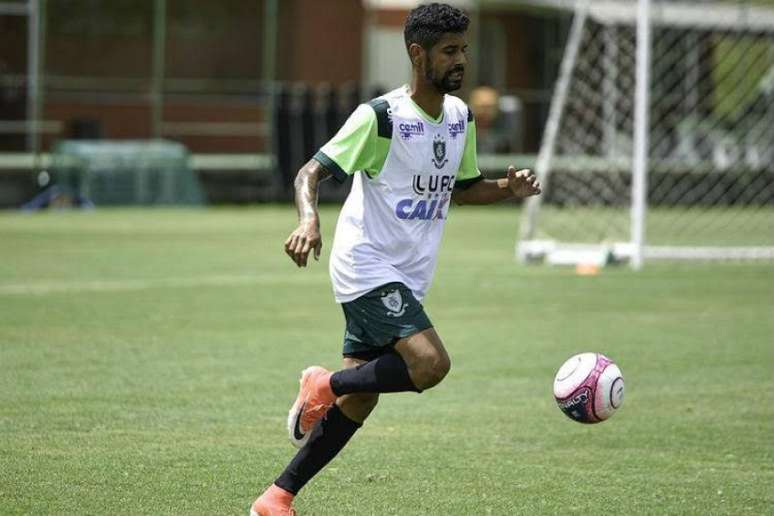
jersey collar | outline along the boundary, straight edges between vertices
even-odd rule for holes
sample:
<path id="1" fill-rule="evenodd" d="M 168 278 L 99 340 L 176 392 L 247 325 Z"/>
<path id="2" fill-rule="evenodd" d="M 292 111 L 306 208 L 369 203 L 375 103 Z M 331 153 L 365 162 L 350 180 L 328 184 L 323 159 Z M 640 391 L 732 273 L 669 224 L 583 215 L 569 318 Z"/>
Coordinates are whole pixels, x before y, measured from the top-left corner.
<path id="1" fill-rule="evenodd" d="M 406 85 L 404 90 L 410 103 L 419 116 L 427 122 L 431 124 L 438 125 L 442 123 L 444 119 L 445 110 L 443 108 L 441 113 L 437 119 L 433 118 L 428 114 L 417 104 L 413 100 L 409 94 L 409 87 L 410 86 Z M 445 95 L 444 100 L 445 102 Z"/>

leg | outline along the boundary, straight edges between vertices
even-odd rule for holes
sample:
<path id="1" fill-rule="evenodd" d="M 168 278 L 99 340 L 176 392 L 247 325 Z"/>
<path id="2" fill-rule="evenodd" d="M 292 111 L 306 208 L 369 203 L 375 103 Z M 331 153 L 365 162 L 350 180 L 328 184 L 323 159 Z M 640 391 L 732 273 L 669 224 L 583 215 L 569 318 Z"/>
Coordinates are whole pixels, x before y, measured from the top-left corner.
<path id="1" fill-rule="evenodd" d="M 395 349 L 405 362 L 411 379 L 415 386 L 420 390 L 426 390 L 440 383 L 450 370 L 451 364 L 450 359 L 437 332 L 432 327 L 423 331 L 402 339 L 395 345 Z"/>
<path id="2" fill-rule="evenodd" d="M 419 392 L 436 384 L 444 377 L 449 367 L 448 357 L 421 304 L 404 284 L 391 283 L 370 292 L 351 302 L 342 304 L 346 322 L 344 341 L 344 355 L 359 359 L 345 364 L 345 368 L 334 373 L 316 365 L 303 370 L 299 394 L 288 415 L 288 433 L 290 441 L 297 447 L 302 447 L 317 423 L 339 397 L 352 394 L 372 394 L 344 400 L 344 407 L 349 406 L 355 420 L 362 421 L 369 412 L 375 400 L 373 394 L 412 391 Z M 407 361 L 415 370 L 410 374 Z"/>
<path id="3" fill-rule="evenodd" d="M 357 423 L 362 424 L 370 414 L 377 404 L 379 396 L 378 393 L 354 393 L 343 395 L 337 399 L 336 404 L 344 414 L 346 416 Z M 354 358 L 344 357 L 344 369 L 350 369 L 366 363 L 366 361 Z"/>
<path id="4" fill-rule="evenodd" d="M 275 481 L 275 485 L 294 495 L 331 460 L 340 452 L 376 405 L 378 398 L 378 394 L 360 393 L 340 397 L 336 402 L 336 406 L 331 408 L 312 432 L 307 443 L 295 456 L 279 478 Z M 353 358 L 344 358 L 344 368 L 353 368 L 364 362 Z"/>
<path id="5" fill-rule="evenodd" d="M 274 484 L 253 504 L 253 516 L 294 515 L 291 505 L 294 495 L 332 459 L 340 452 L 375 407 L 381 392 L 417 391 L 437 385 L 449 370 L 449 360 L 441 342 L 419 303 L 403 284 L 390 284 L 343 308 L 347 324 L 344 347 L 345 354 L 365 353 L 370 358 L 370 351 L 387 352 L 372 360 L 345 358 L 343 369 L 334 374 L 316 365 L 303 371 L 299 395 L 290 412 L 288 425 L 291 441 L 298 446 L 303 446 Z M 381 298 L 387 295 L 393 300 L 406 300 L 400 308 L 405 317 L 398 319 L 397 308 L 386 305 Z M 410 334 L 396 343 L 395 350 L 390 349 L 395 339 Z M 337 391 L 334 384 L 343 388 Z"/>
<path id="6" fill-rule="evenodd" d="M 332 374 L 329 381 L 331 390 L 338 396 L 356 393 L 383 393 L 413 391 L 421 392 L 438 384 L 446 375 L 450 369 L 450 359 L 436 331 L 431 327 L 399 340 L 394 347 L 396 353 L 387 353 L 357 367 L 342 370 Z"/>

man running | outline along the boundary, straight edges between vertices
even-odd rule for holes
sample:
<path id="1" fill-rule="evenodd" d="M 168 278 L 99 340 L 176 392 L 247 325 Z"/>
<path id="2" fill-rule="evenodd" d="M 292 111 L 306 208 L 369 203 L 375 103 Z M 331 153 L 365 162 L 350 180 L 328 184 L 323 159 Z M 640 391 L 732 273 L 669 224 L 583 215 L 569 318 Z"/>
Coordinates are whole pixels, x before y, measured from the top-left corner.
<path id="1" fill-rule="evenodd" d="M 287 417 L 290 441 L 301 449 L 276 481 L 252 504 L 252 516 L 287 516 L 295 514 L 291 501 L 307 482 L 338 454 L 376 406 L 380 393 L 421 392 L 438 384 L 450 370 L 450 359 L 439 336 L 421 305 L 433 277 L 438 249 L 451 200 L 458 204 L 488 204 L 515 197 L 522 198 L 541 193 L 540 185 L 531 171 L 509 167 L 505 179 L 485 180 L 478 171 L 474 116 L 463 101 L 447 93 L 460 89 L 466 65 L 468 16 L 450 5 L 434 3 L 411 10 L 405 25 L 405 43 L 412 66 L 412 83 L 358 107 L 337 134 L 298 173 L 295 184 L 299 224 L 285 243 L 285 250 L 298 267 L 306 267 L 310 253 L 319 260 L 322 245 L 317 207 L 318 183 L 331 176 L 342 182 L 354 174 L 352 189 L 339 215 L 330 262 L 330 272 L 336 301 L 342 305 L 346 322 L 343 350 L 343 368 L 335 373 L 315 365 L 302 371 L 300 392 Z"/>

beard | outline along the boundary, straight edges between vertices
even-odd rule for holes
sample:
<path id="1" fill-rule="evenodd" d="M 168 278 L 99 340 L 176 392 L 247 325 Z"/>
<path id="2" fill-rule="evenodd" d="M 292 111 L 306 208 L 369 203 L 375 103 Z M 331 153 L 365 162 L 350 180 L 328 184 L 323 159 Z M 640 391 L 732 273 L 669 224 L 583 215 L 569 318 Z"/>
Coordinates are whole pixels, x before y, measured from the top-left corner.
<path id="1" fill-rule="evenodd" d="M 458 66 L 448 70 L 440 78 L 434 67 L 430 66 L 426 70 L 425 76 L 427 80 L 433 84 L 440 93 L 449 93 L 457 90 L 461 88 L 464 75 L 464 67 Z M 462 72 L 459 79 L 451 77 L 457 72 Z"/>

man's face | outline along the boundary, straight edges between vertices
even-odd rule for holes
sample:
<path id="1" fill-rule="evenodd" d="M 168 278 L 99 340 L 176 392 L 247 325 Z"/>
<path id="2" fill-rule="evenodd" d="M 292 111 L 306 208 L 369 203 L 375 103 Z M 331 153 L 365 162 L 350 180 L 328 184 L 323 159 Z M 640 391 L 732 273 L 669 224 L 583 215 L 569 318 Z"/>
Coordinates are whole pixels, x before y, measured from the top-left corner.
<path id="1" fill-rule="evenodd" d="M 465 67 L 467 63 L 466 51 L 468 47 L 465 34 L 451 33 L 445 33 L 435 46 L 434 45 L 426 55 L 425 68 L 425 77 L 428 81 L 433 83 L 440 93 L 446 93 L 458 90 L 462 85 Z"/>

